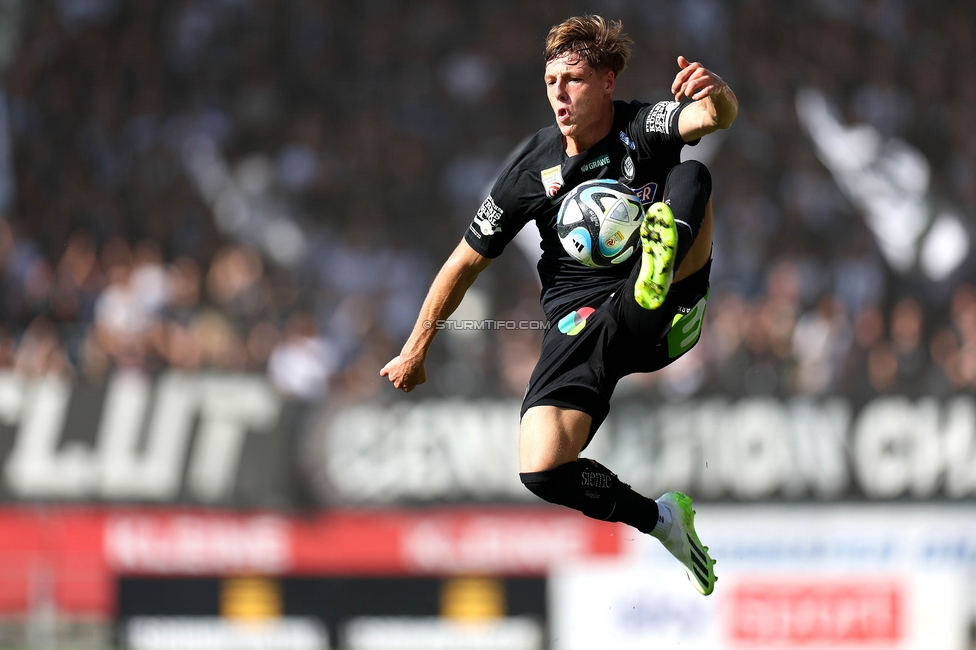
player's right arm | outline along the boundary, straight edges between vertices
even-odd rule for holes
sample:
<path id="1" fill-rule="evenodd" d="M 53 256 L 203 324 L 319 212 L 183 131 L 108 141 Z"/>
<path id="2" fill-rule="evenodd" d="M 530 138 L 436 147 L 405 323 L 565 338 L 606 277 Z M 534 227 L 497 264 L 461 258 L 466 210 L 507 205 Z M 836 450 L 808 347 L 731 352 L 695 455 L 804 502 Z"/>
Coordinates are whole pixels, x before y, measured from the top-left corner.
<path id="1" fill-rule="evenodd" d="M 437 329 L 437 322 L 445 320 L 455 311 L 468 289 L 479 275 L 489 264 L 492 259 L 479 254 L 463 238 L 436 276 L 428 292 L 413 330 L 399 355 L 386 364 L 380 371 L 381 376 L 387 377 L 396 388 L 408 392 L 426 381 L 425 360 Z"/>

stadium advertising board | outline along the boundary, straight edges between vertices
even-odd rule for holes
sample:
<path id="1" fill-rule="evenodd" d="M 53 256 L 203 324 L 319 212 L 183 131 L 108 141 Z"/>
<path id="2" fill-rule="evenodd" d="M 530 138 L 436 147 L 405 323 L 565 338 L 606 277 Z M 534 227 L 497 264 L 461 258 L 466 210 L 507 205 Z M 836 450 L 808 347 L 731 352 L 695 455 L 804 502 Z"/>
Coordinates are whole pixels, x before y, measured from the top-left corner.
<path id="1" fill-rule="evenodd" d="M 328 512 L 299 517 L 270 513 L 241 514 L 228 511 L 52 508 L 42 509 L 9 507 L 0 509 L 0 616 L 20 615 L 37 606 L 37 594 L 43 594 L 53 609 L 71 615 L 109 617 L 118 605 L 114 584 L 116 575 L 150 578 L 254 575 L 265 576 L 427 576 L 488 575 L 529 578 L 546 576 L 551 566 L 568 558 L 606 558 L 623 553 L 622 525 L 591 520 L 554 507 L 524 507 L 441 508 L 415 511 Z"/>
<path id="2" fill-rule="evenodd" d="M 560 650 L 612 647 L 623 650 L 652 647 L 675 647 L 709 650 L 748 648 L 835 650 L 967 650 L 969 619 L 964 614 L 962 579 L 949 573 L 927 574 L 899 571 L 876 575 L 796 575 L 758 576 L 726 570 L 710 601 L 699 600 L 681 575 L 661 579 L 660 572 L 632 566 L 579 568 L 559 575 L 550 592 L 554 600 L 553 649 Z M 594 607 L 591 593 L 614 593 L 614 597 L 607 607 Z"/>
<path id="3" fill-rule="evenodd" d="M 170 502 L 257 507 L 293 506 L 298 501 L 293 476 L 293 421 L 300 418 L 300 405 L 283 402 L 264 375 L 246 375 L 165 373 L 154 380 L 138 372 L 117 373 L 102 387 L 50 378 L 29 381 L 13 373 L 0 373 L 0 499 L 99 502 Z"/>
<path id="4" fill-rule="evenodd" d="M 931 399 L 912 400 L 899 396 L 879 397 L 857 408 L 841 397 L 819 402 L 765 398 L 712 398 L 654 405 L 619 402 L 585 454 L 605 463 L 634 488 L 648 495 L 681 488 L 700 501 L 964 499 L 976 496 L 976 398 L 966 394 L 947 401 Z M 444 400 L 398 403 L 380 408 L 367 404 L 324 412 L 311 432 L 307 471 L 311 488 L 324 503 L 388 503 L 435 500 L 527 500 L 533 498 L 518 481 L 518 402 Z"/>
<path id="5" fill-rule="evenodd" d="M 964 650 L 969 647 L 970 625 L 976 610 L 970 598 L 976 545 L 976 509 L 960 506 L 809 506 L 791 507 L 699 506 L 699 533 L 710 543 L 719 579 L 713 596 L 700 599 L 660 545 L 642 539 L 634 554 L 616 560 L 565 564 L 555 571 L 550 579 L 551 632 L 554 650 L 596 647 L 597 640 L 613 648 L 679 647 L 715 650 L 743 648 L 812 649 Z"/>
<path id="6" fill-rule="evenodd" d="M 411 510 L 340 511 L 305 517 L 209 510 L 6 507 L 0 513 L 0 617 L 20 617 L 37 610 L 117 622 L 121 631 L 147 647 L 193 647 L 187 639 L 212 639 L 233 648 L 238 629 L 226 625 L 230 612 L 278 602 L 276 643 L 324 645 L 323 638 L 344 648 L 395 648 L 394 639 L 413 639 L 418 647 L 449 647 L 460 638 L 450 618 L 489 613 L 504 624 L 485 632 L 485 638 L 531 648 L 543 634 L 554 648 L 615 647 L 792 648 L 959 650 L 976 612 L 972 579 L 976 558 L 976 508 L 971 504 L 900 504 L 768 505 L 698 504 L 698 528 L 718 561 L 719 582 L 714 595 L 703 599 L 688 585 L 681 569 L 657 541 L 616 524 L 595 521 L 553 507 L 442 507 Z M 537 611 L 547 601 L 547 616 Z"/>
<path id="7" fill-rule="evenodd" d="M 441 577 L 421 576 L 319 576 L 271 578 L 167 578 L 125 577 L 119 581 L 118 629 L 126 647 L 135 650 L 161 650 L 165 648 L 221 650 L 269 647 L 300 650 L 336 647 L 351 650 L 428 650 L 432 648 L 536 650 L 542 649 L 547 612 L 545 578 L 498 578 L 482 576 Z"/>
<path id="8" fill-rule="evenodd" d="M 16 501 L 166 503 L 277 509 L 315 506 L 461 502 L 534 502 L 518 478 L 518 402 L 503 400 L 417 400 L 337 406 L 284 401 L 262 375 L 185 375 L 170 372 L 153 379 L 134 373 L 119 373 L 100 388 L 52 379 L 29 381 L 14 374 L 0 374 L 0 499 Z M 682 488 L 700 501 L 956 500 L 976 497 L 976 396 L 964 395 L 946 400 L 885 396 L 857 406 L 840 396 L 821 401 L 710 397 L 675 403 L 644 404 L 620 399 L 586 453 L 611 467 L 636 489 L 649 495 Z"/>
<path id="9" fill-rule="evenodd" d="M 165 617 L 148 616 L 131 619 L 120 626 L 118 636 L 126 650 L 270 650 L 326 650 L 331 649 L 327 629 L 315 618 L 283 617 L 265 621 L 244 623 L 217 617 Z"/>

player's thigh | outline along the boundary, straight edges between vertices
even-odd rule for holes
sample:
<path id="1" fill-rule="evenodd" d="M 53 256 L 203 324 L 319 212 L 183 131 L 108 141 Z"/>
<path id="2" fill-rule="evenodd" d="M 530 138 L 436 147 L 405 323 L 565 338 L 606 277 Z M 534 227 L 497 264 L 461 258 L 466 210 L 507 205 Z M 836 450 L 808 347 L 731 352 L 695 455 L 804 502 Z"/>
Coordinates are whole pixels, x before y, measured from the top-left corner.
<path id="1" fill-rule="evenodd" d="M 588 440 L 592 421 L 591 416 L 579 410 L 549 405 L 540 405 L 529 408 L 521 418 L 519 455 L 520 461 L 520 472 L 535 472 L 548 470 L 576 459 Z"/>

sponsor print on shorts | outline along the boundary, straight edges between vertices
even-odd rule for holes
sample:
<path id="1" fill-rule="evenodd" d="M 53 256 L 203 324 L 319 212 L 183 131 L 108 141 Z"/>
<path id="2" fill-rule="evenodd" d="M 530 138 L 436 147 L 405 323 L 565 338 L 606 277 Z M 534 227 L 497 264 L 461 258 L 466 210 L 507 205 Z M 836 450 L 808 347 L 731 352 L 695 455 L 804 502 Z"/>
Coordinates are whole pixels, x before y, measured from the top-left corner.
<path id="1" fill-rule="evenodd" d="M 697 304 L 686 314 L 677 314 L 673 320 L 672 327 L 667 336 L 667 341 L 669 353 L 669 357 L 673 359 L 685 353 L 696 344 L 701 334 L 708 293 L 705 297 L 701 298 Z"/>
<path id="2" fill-rule="evenodd" d="M 583 307 L 568 314 L 558 322 L 558 329 L 563 333 L 570 336 L 574 336 L 580 332 L 585 326 L 586 320 L 595 310 L 589 307 Z"/>

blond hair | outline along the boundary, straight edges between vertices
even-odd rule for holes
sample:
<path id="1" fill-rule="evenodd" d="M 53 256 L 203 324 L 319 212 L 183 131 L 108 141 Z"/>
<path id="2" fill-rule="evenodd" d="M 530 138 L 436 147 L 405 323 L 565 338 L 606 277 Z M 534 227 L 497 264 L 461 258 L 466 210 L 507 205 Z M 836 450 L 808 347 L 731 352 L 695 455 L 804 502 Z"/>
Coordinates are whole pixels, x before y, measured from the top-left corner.
<path id="1" fill-rule="evenodd" d="M 577 55 L 578 59 L 586 61 L 591 67 L 611 70 L 617 76 L 623 71 L 630 53 L 630 46 L 634 42 L 622 32 L 622 23 L 618 21 L 607 21 L 599 15 L 584 15 L 570 18 L 552 28 L 547 36 L 545 46 L 545 59 L 547 63 L 552 60 L 569 53 Z"/>

